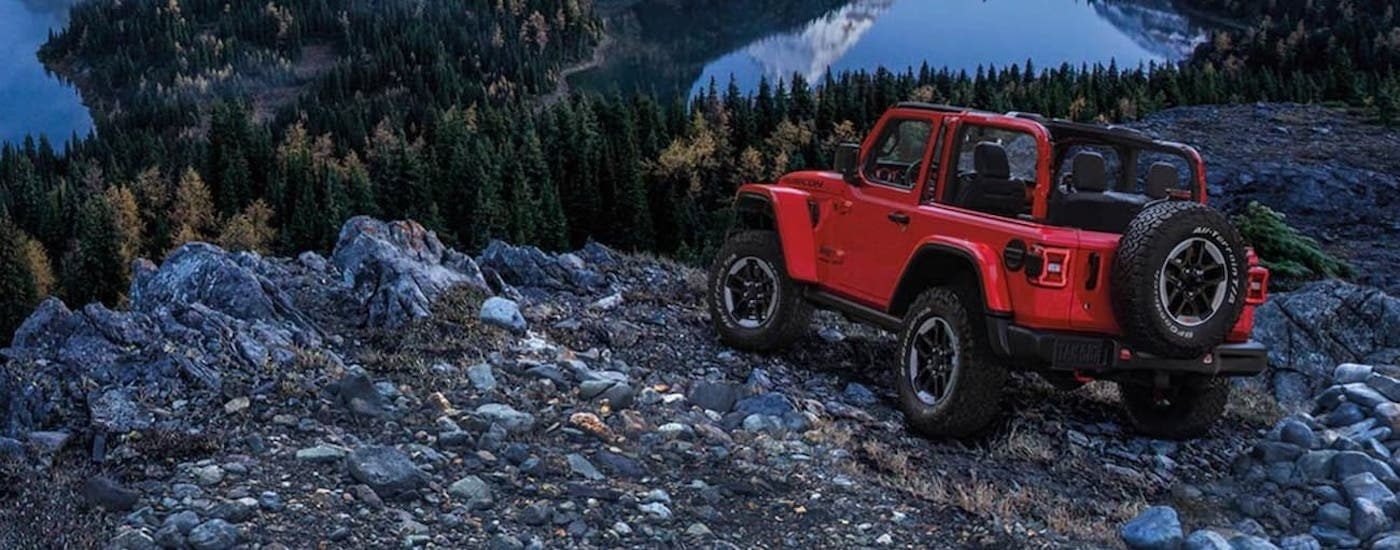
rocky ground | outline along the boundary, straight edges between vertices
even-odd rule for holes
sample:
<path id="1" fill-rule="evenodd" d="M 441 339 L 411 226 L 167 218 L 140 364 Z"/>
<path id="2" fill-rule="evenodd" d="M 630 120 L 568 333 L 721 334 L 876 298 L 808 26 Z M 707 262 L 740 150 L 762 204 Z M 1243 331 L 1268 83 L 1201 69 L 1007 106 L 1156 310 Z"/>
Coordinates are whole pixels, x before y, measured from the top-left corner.
<path id="1" fill-rule="evenodd" d="M 1290 224 L 1319 239 L 1330 251 L 1351 259 L 1358 271 L 1358 281 L 1400 295 L 1400 277 L 1391 266 L 1400 265 L 1400 247 L 1392 237 L 1400 228 L 1400 142 L 1400 132 L 1373 124 L 1345 110 L 1311 105 L 1281 104 L 1180 107 L 1151 115 L 1134 126 L 1160 138 L 1187 143 L 1197 147 L 1206 161 L 1211 204 L 1228 212 L 1237 212 L 1254 199 L 1288 215 Z"/>
<path id="2" fill-rule="evenodd" d="M 827 316 L 791 351 L 771 357 L 738 353 L 718 346 L 701 303 L 701 272 L 596 246 L 563 257 L 496 244 L 475 261 L 446 250 L 418 226 L 356 219 L 330 261 L 309 253 L 296 260 L 229 254 L 208 245 L 188 245 L 160 266 L 140 265 L 128 312 L 47 302 L 19 332 L 0 380 L 6 435 L 0 547 L 78 546 L 229 548 L 416 545 L 444 547 L 1025 547 L 1119 545 L 1118 526 L 1183 485 L 1201 486 L 1221 476 L 1278 413 L 1258 394 L 1244 392 L 1213 436 L 1187 443 L 1144 440 L 1124 430 L 1110 386 L 1062 394 L 1033 378 L 1020 378 L 1008 388 L 1007 414 L 986 436 L 975 440 L 935 442 L 908 436 L 894 407 L 887 370 L 892 338 Z"/>
<path id="3" fill-rule="evenodd" d="M 1270 374 L 1239 384 L 1226 417 L 1208 437 L 1186 443 L 1139 438 L 1125 428 L 1110 384 L 1061 393 L 1033 376 L 1016 376 L 1006 389 L 1005 414 L 985 435 L 968 441 L 929 441 L 906 434 L 889 386 L 893 338 L 824 313 L 801 342 L 776 356 L 739 353 L 718 345 L 702 303 L 703 273 L 664 261 L 616 253 L 598 245 L 560 256 L 496 242 L 475 259 L 448 249 L 418 225 L 357 218 L 347 224 L 332 257 L 266 258 L 190 244 L 158 265 L 138 261 L 127 308 L 42 304 L 0 358 L 0 547 L 257 548 L 427 546 L 453 548 L 1013 547 L 1300 548 L 1391 543 L 1400 514 L 1396 429 L 1400 352 L 1400 301 L 1372 288 L 1330 281 L 1278 296 L 1258 311 L 1256 336 L 1272 346 Z M 1219 193 L 1262 193 L 1291 185 L 1335 199 L 1328 174 L 1398 173 L 1360 148 L 1324 158 L 1303 144 L 1267 158 L 1258 152 L 1313 127 L 1379 144 L 1343 114 L 1309 108 L 1235 107 L 1178 109 L 1143 124 L 1203 145 Z M 1326 212 L 1390 219 L 1393 213 L 1349 195 L 1324 211 L 1317 201 L 1275 205 L 1314 227 L 1353 231 Z M 1280 120 L 1279 136 L 1243 133 L 1235 140 L 1187 135 L 1205 125 Z M 1338 233 L 1333 243 L 1373 243 L 1354 259 L 1365 268 L 1393 252 L 1377 233 Z M 1387 270 L 1374 270 L 1370 281 L 1394 281 Z"/>

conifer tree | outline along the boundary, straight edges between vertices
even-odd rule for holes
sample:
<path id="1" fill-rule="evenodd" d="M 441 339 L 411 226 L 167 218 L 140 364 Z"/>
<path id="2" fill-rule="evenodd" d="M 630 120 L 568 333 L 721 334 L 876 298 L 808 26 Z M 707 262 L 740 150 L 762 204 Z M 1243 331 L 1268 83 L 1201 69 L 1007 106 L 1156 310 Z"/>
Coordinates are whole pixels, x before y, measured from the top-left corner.
<path id="1" fill-rule="evenodd" d="M 7 214 L 0 210 L 0 346 L 8 343 L 17 327 L 28 317 L 40 299 L 40 294 L 26 257 L 24 237 L 20 230 L 13 225 Z"/>
<path id="2" fill-rule="evenodd" d="M 200 174 L 192 168 L 188 168 L 183 174 L 176 189 L 175 197 L 170 215 L 171 224 L 175 229 L 171 239 L 171 249 L 177 248 L 187 242 L 193 241 L 208 240 L 216 225 L 217 219 L 211 195 Z"/>
<path id="3" fill-rule="evenodd" d="M 88 197 L 79 208 L 73 243 L 63 260 L 63 297 L 68 303 L 83 304 L 91 302 L 101 302 L 110 306 L 116 306 L 124 297 L 129 279 L 130 266 L 123 254 L 126 246 L 114 209 L 102 195 Z"/>
<path id="4" fill-rule="evenodd" d="M 233 251 L 250 251 L 265 255 L 276 238 L 276 231 L 272 226 L 273 211 L 267 203 L 257 199 L 240 213 L 228 218 L 222 226 L 218 240 L 219 244 L 226 249 Z"/>

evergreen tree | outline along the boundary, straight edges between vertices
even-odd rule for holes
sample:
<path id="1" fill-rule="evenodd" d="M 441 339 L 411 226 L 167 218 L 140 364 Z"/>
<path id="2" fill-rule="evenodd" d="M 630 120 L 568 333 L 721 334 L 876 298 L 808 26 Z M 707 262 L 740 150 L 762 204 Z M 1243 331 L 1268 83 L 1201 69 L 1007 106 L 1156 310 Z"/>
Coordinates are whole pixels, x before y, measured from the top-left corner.
<path id="1" fill-rule="evenodd" d="M 8 343 L 15 330 L 30 314 L 39 301 L 41 295 L 26 257 L 25 238 L 21 231 L 13 225 L 7 214 L 0 210 L 0 345 Z"/>
<path id="2" fill-rule="evenodd" d="M 271 222 L 273 215 L 272 208 L 260 199 L 252 203 L 242 212 L 228 218 L 223 225 L 217 242 L 226 249 L 236 251 L 250 251 L 262 254 L 267 253 L 276 237 L 276 230 L 272 228 Z"/>
<path id="3" fill-rule="evenodd" d="M 176 189 L 175 198 L 170 215 L 171 224 L 175 229 L 171 242 L 171 249 L 176 248 L 187 242 L 208 240 L 216 224 L 217 220 L 210 191 L 199 174 L 194 169 L 190 168 L 184 172 Z"/>
<path id="4" fill-rule="evenodd" d="M 75 231 L 75 240 L 63 262 L 63 297 L 66 302 L 76 304 L 99 302 L 115 306 L 123 299 L 129 280 L 130 266 L 123 255 L 126 244 L 113 207 L 101 195 L 90 197 L 80 206 Z"/>

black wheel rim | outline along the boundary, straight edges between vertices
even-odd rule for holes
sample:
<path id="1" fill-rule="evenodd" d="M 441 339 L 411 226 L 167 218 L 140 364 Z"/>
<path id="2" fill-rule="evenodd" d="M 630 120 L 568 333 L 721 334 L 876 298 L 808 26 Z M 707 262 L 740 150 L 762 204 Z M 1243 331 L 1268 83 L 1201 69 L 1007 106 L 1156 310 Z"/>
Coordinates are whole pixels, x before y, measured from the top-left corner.
<path id="1" fill-rule="evenodd" d="M 927 406 L 935 406 L 945 400 L 953 384 L 956 372 L 960 362 L 960 356 L 957 336 L 948 322 L 941 317 L 933 317 L 924 320 L 917 328 L 910 342 L 905 369 L 907 380 L 920 402 Z"/>
<path id="2" fill-rule="evenodd" d="M 1214 242 L 1200 238 L 1191 238 L 1180 243 L 1168 254 L 1159 283 L 1159 299 L 1164 310 L 1176 324 L 1189 327 L 1199 326 L 1211 320 L 1221 308 L 1228 290 L 1229 270 L 1222 252 Z"/>
<path id="3" fill-rule="evenodd" d="M 768 262 L 756 257 L 750 256 L 740 258 L 731 264 L 726 274 L 724 284 L 724 298 L 725 312 L 738 326 L 751 329 L 758 328 L 766 324 L 773 318 L 778 302 L 779 287 L 776 271 Z"/>

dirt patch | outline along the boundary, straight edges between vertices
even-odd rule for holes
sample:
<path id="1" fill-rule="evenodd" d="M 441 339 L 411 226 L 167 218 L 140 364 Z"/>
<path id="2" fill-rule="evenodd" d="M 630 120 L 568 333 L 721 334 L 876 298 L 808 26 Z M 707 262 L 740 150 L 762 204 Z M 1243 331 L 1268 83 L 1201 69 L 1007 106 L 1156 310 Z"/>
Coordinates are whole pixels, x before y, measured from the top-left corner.
<path id="1" fill-rule="evenodd" d="M 252 93 L 253 117 L 255 123 L 262 124 L 270 122 L 281 109 L 291 104 L 305 92 L 315 80 L 329 71 L 340 60 L 334 48 L 327 44 L 315 44 L 302 47 L 297 60 L 292 65 L 290 72 L 292 77 L 291 81 L 259 88 Z"/>

